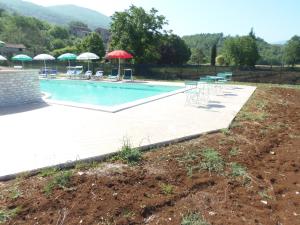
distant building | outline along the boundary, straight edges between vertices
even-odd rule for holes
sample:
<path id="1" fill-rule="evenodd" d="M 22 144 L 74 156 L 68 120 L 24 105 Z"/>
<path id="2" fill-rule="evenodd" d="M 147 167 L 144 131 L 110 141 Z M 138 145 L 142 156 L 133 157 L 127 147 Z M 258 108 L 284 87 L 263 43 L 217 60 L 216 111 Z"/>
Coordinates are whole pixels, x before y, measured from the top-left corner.
<path id="1" fill-rule="evenodd" d="M 107 46 L 110 38 L 110 33 L 107 29 L 101 28 L 96 28 L 95 31 L 96 32 L 100 34 L 105 45 Z"/>
<path id="2" fill-rule="evenodd" d="M 82 38 L 89 35 L 92 31 L 88 27 L 82 26 L 72 26 L 70 29 L 70 33 L 75 36 L 81 38 Z"/>
<path id="3" fill-rule="evenodd" d="M 3 55 L 10 56 L 18 54 L 24 54 L 25 50 L 26 52 L 26 47 L 22 44 L 16 44 L 6 43 L 0 50 Z"/>

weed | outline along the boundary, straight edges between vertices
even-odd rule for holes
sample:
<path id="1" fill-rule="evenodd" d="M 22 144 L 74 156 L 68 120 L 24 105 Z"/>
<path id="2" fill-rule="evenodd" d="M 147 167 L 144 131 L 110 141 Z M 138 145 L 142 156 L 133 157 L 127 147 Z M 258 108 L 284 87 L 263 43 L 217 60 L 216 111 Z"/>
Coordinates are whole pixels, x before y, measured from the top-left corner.
<path id="1" fill-rule="evenodd" d="M 230 150 L 229 155 L 230 157 L 237 156 L 239 153 L 239 149 L 236 147 L 234 147 Z"/>
<path id="2" fill-rule="evenodd" d="M 241 177 L 243 178 L 244 184 L 246 184 L 250 182 L 251 181 L 251 177 L 248 174 L 246 168 L 241 165 L 237 163 L 231 163 L 231 176 L 236 177 L 234 178 Z"/>
<path id="3" fill-rule="evenodd" d="M 203 157 L 202 161 L 200 165 L 200 168 L 204 170 L 208 170 L 211 174 L 211 172 L 216 172 L 218 173 L 223 171 L 224 169 L 224 161 L 220 155 L 216 150 L 212 149 L 205 149 L 202 153 L 202 157 Z"/>
<path id="4" fill-rule="evenodd" d="M 15 186 L 9 190 L 11 200 L 12 199 L 16 199 L 22 196 L 22 191 L 17 187 L 19 186 Z"/>
<path id="5" fill-rule="evenodd" d="M 267 191 L 268 190 L 264 190 L 257 193 L 262 197 L 260 198 L 267 199 L 271 200 L 272 198 L 273 197 L 269 195 Z"/>
<path id="6" fill-rule="evenodd" d="M 266 106 L 268 103 L 268 101 L 266 100 L 257 100 L 256 103 L 256 108 L 261 109 L 259 110 L 264 110 Z"/>
<path id="7" fill-rule="evenodd" d="M 18 208 L 7 210 L 0 210 L 0 224 L 5 223 L 9 220 L 15 216 L 20 212 L 21 208 L 20 207 L 16 207 Z"/>
<path id="8" fill-rule="evenodd" d="M 123 214 L 124 217 L 126 218 L 130 218 L 135 216 L 135 212 L 131 211 L 133 210 L 128 209 L 124 209 Z"/>
<path id="9" fill-rule="evenodd" d="M 221 133 L 222 133 L 227 136 L 230 134 L 230 130 L 226 128 L 222 129 L 221 128 Z"/>
<path id="10" fill-rule="evenodd" d="M 193 175 L 193 169 L 195 169 L 191 166 L 190 166 L 188 167 L 187 168 L 187 175 L 188 177 L 192 177 Z"/>
<path id="11" fill-rule="evenodd" d="M 69 186 L 71 180 L 72 172 L 70 171 L 63 171 L 57 174 L 51 179 L 49 183 L 48 182 L 44 188 L 44 192 L 48 195 L 50 195 L 52 193 L 53 189 L 57 187 L 65 189 L 66 188 Z"/>
<path id="12" fill-rule="evenodd" d="M 190 213 L 186 215 L 182 218 L 181 225 L 210 225 L 202 216 L 197 213 Z"/>
<path id="13" fill-rule="evenodd" d="M 168 195 L 170 195 L 174 193 L 174 186 L 169 184 L 161 184 L 160 186 L 163 194 Z"/>
<path id="14" fill-rule="evenodd" d="M 141 159 L 142 158 L 142 154 L 140 150 L 136 148 L 132 148 L 130 141 L 126 140 L 125 139 L 123 145 L 118 155 L 113 158 L 114 160 L 118 160 L 119 159 L 128 163 L 129 164 L 134 165 L 138 163 Z"/>
<path id="15" fill-rule="evenodd" d="M 43 177 L 47 177 L 55 175 L 58 171 L 58 169 L 54 167 L 55 168 L 46 168 L 41 170 L 39 174 L 39 176 Z"/>

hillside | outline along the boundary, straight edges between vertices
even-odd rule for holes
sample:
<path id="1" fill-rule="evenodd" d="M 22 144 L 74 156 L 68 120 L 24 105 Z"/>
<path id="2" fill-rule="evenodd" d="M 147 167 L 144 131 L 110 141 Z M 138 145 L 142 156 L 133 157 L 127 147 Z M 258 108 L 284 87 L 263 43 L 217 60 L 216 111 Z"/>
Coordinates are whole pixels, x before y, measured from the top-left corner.
<path id="1" fill-rule="evenodd" d="M 212 45 L 217 42 L 218 44 L 218 54 L 221 54 L 224 41 L 228 38 L 229 38 L 229 36 L 225 36 L 224 37 L 222 33 L 201 33 L 203 34 L 198 34 L 186 36 L 181 37 L 183 38 L 183 39 L 191 50 L 196 49 L 201 49 L 205 56 L 206 60 L 207 63 L 209 59 L 211 52 L 210 53 Z M 283 46 L 278 44 L 271 44 L 265 41 L 261 38 L 257 37 L 257 44 L 260 56 L 260 58 L 258 62 L 258 64 L 273 64 L 278 65 L 281 63 L 282 59 L 282 50 Z"/>
<path id="2" fill-rule="evenodd" d="M 46 7 L 40 6 L 32 3 L 19 0 L 0 0 L 0 8 L 3 8 L 9 11 L 18 13 L 25 16 L 31 16 L 52 23 L 62 25 L 66 25 L 72 21 L 80 21 L 87 24 L 90 28 L 94 29 L 98 27 L 109 28 L 110 18 L 96 11 L 81 7 L 70 5 L 62 5 L 58 6 Z"/>

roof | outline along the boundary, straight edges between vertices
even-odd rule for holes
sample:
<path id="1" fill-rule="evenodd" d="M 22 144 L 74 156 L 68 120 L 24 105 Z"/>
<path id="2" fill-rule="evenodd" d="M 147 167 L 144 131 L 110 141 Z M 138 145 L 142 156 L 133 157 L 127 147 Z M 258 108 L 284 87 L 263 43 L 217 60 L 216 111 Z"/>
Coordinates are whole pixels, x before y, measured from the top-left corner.
<path id="1" fill-rule="evenodd" d="M 25 49 L 26 47 L 22 44 L 14 44 L 6 43 L 5 46 L 7 48 L 12 48 Z"/>

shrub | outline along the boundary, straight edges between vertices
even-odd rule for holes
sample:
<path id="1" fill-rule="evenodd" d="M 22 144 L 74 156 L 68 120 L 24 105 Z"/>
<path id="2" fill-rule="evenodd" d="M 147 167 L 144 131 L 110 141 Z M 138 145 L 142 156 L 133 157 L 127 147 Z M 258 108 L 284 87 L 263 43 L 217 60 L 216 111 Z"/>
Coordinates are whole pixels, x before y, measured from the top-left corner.
<path id="1" fill-rule="evenodd" d="M 0 210 L 0 224 L 5 223 L 13 217 L 17 215 L 20 211 L 21 209 L 20 207 L 16 207 L 18 208 L 7 210 Z"/>
<path id="2" fill-rule="evenodd" d="M 132 148 L 130 142 L 128 140 L 124 140 L 123 146 L 122 147 L 117 157 L 126 162 L 130 164 L 136 164 L 141 160 L 142 156 L 142 155 L 139 149 L 135 148 Z"/>

